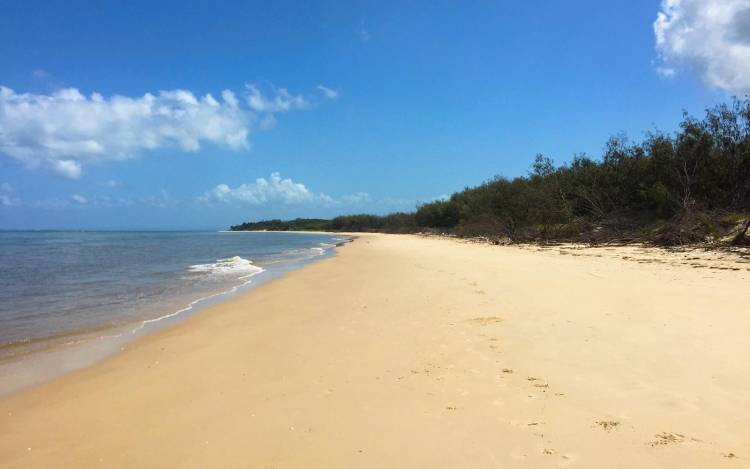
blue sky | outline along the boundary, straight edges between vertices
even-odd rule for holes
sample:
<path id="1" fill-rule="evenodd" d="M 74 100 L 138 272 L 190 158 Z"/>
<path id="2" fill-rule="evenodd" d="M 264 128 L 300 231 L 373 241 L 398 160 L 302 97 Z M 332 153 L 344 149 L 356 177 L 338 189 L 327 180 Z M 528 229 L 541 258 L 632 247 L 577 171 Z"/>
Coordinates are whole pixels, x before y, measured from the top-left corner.
<path id="1" fill-rule="evenodd" d="M 744 0 L 595 1 L 453 2 L 202 2 L 3 1 L 0 19 L 0 164 L 0 229 L 216 229 L 247 220 L 405 210 L 497 175 L 525 175 L 535 154 L 543 153 L 562 163 L 581 151 L 597 157 L 608 136 L 623 131 L 636 140 L 651 128 L 674 131 L 684 109 L 699 116 L 704 108 L 749 90 L 750 5 Z"/>

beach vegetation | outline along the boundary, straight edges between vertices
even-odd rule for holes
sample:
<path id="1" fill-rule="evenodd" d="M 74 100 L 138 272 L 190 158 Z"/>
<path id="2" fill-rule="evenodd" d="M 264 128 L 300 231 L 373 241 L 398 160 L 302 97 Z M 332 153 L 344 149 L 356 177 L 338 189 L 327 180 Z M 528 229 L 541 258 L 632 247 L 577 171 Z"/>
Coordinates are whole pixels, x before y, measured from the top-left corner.
<path id="1" fill-rule="evenodd" d="M 378 231 L 400 233 L 425 231 L 446 233 L 466 237 L 483 237 L 516 241 L 581 241 L 593 243 L 611 241 L 647 241 L 667 246 L 725 239 L 734 244 L 747 244 L 750 207 L 750 100 L 735 98 L 730 102 L 707 109 L 702 119 L 684 113 L 678 130 L 672 134 L 654 130 L 646 133 L 640 141 L 632 142 L 622 133 L 608 139 L 599 158 L 577 154 L 567 163 L 557 166 L 549 156 L 536 155 L 527 174 L 513 178 L 496 176 L 479 185 L 454 193 L 447 199 L 421 204 L 413 213 L 398 213 L 382 216 L 366 214 L 346 215 L 327 220 L 292 220 L 286 223 L 276 220 L 246 224 L 237 227 L 268 225 L 278 228 L 344 231 Z"/>
<path id="2" fill-rule="evenodd" d="M 329 220 L 325 219 L 315 219 L 298 218 L 291 220 L 283 221 L 279 219 L 267 220 L 255 222 L 247 222 L 229 228 L 233 231 L 319 231 L 328 229 Z"/>

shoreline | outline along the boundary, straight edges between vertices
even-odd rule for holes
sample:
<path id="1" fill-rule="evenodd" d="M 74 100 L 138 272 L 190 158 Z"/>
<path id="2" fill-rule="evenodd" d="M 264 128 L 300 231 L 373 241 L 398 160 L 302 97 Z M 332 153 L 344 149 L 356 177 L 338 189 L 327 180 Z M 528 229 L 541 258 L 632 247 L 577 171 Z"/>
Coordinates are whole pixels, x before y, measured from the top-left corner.
<path id="1" fill-rule="evenodd" d="M 741 404 L 750 389 L 742 359 L 750 350 L 744 335 L 750 324 L 746 314 L 748 264 L 737 264 L 737 269 L 697 268 L 685 262 L 703 262 L 651 251 L 648 262 L 630 258 L 633 250 L 563 252 L 482 245 L 404 235 L 360 234 L 357 244 L 210 308 L 211 314 L 200 314 L 133 342 L 124 352 L 45 384 L 0 399 L 0 462 L 5 467 L 177 467 L 387 467 L 607 467 L 732 467 L 750 456 L 750 417 Z"/>
<path id="2" fill-rule="evenodd" d="M 237 278 L 240 282 L 224 290 L 219 290 L 197 298 L 185 298 L 185 303 L 176 306 L 174 310 L 160 313 L 156 316 L 147 316 L 117 325 L 106 324 L 69 331 L 60 334 L 0 344 L 0 351 L 4 352 L 0 357 L 0 398 L 18 393 L 59 378 L 77 370 L 93 366 L 125 350 L 128 345 L 163 329 L 172 327 L 216 305 L 240 295 L 247 294 L 268 282 L 323 259 L 334 256 L 337 248 L 350 242 L 353 238 L 349 237 L 330 246 L 334 249 L 322 249 L 318 257 L 300 260 L 277 271 L 268 266 L 250 274 Z"/>
<path id="3" fill-rule="evenodd" d="M 64 376 L 77 370 L 94 366 L 114 355 L 126 350 L 128 345 L 149 336 L 164 328 L 172 327 L 209 308 L 213 305 L 230 300 L 233 295 L 246 294 L 274 278 L 270 278 L 255 284 L 251 281 L 247 281 L 232 288 L 190 301 L 184 307 L 157 317 L 143 319 L 116 326 L 105 325 L 50 337 L 42 337 L 37 339 L 4 345 L 6 349 L 17 347 L 21 348 L 33 343 L 37 343 L 42 347 L 34 349 L 23 350 L 14 355 L 4 355 L 0 360 L 0 398 L 20 393 Z M 54 342 L 55 339 L 70 339 Z M 262 274 L 265 270 L 254 275 Z"/>

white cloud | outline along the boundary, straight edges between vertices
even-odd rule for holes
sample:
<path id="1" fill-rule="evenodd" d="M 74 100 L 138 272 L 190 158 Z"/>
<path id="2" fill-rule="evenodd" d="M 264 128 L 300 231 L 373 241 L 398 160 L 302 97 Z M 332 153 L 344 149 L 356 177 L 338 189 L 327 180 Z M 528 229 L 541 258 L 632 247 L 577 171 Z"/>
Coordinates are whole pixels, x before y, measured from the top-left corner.
<path id="1" fill-rule="evenodd" d="M 275 127 L 277 120 L 273 114 L 267 114 L 260 119 L 259 126 L 260 130 L 269 130 Z"/>
<path id="2" fill-rule="evenodd" d="M 105 187 L 112 188 L 120 188 L 124 186 L 122 183 L 112 179 L 110 179 L 100 183 L 100 185 Z"/>
<path id="3" fill-rule="evenodd" d="M 660 66 L 656 68 L 657 75 L 658 74 L 664 78 L 671 78 L 675 76 L 677 72 L 674 68 L 668 67 L 664 67 Z"/>
<path id="4" fill-rule="evenodd" d="M 20 199 L 14 196 L 15 191 L 11 185 L 6 182 L 2 182 L 4 183 L 0 183 L 0 206 L 8 207 L 15 206 L 20 204 Z"/>
<path id="5" fill-rule="evenodd" d="M 246 87 L 247 94 L 246 99 L 248 106 L 254 111 L 262 113 L 281 113 L 290 111 L 307 109 L 311 106 L 310 102 L 301 95 L 291 95 L 286 88 L 272 88 L 274 96 L 270 98 L 264 95 L 256 85 L 248 84 Z"/>
<path id="6" fill-rule="evenodd" d="M 71 179 L 76 179 L 80 178 L 82 171 L 81 165 L 79 162 L 72 160 L 59 160 L 55 161 L 48 161 L 52 170 L 65 177 Z"/>
<path id="7" fill-rule="evenodd" d="M 52 210 L 58 210 L 65 209 L 71 206 L 70 200 L 66 199 L 56 198 L 50 198 L 52 199 L 37 200 L 31 204 L 32 207 L 37 208 Z"/>
<path id="8" fill-rule="evenodd" d="M 140 198 L 139 202 L 153 207 L 160 208 L 167 208 L 174 204 L 175 202 L 167 190 L 161 189 L 157 195 L 149 196 L 144 197 Z"/>
<path id="9" fill-rule="evenodd" d="M 311 108 L 311 103 L 301 95 L 292 95 L 284 88 L 271 88 L 270 95 L 262 93 L 255 85 L 247 85 L 244 96 L 248 106 L 244 106 L 231 90 L 224 90 L 219 101 L 209 94 L 200 97 L 187 90 L 171 90 L 135 97 L 114 95 L 108 98 L 96 93 L 86 96 L 74 88 L 61 89 L 49 95 L 18 93 L 9 88 L 0 86 L 0 152 L 31 168 L 42 167 L 52 170 L 67 178 L 75 179 L 80 177 L 84 166 L 88 164 L 132 158 L 149 151 L 168 148 L 189 152 L 199 151 L 203 144 L 209 143 L 237 151 L 250 149 L 249 135 L 256 126 L 261 130 L 272 127 L 276 120 L 272 114 Z"/>
<path id="10" fill-rule="evenodd" d="M 232 188 L 225 184 L 220 184 L 203 195 L 200 199 L 206 202 L 239 203 L 253 205 L 260 205 L 268 203 L 301 204 L 327 203 L 333 201 L 330 197 L 322 193 L 316 194 L 309 190 L 304 184 L 295 182 L 290 179 L 283 179 L 278 172 L 271 173 L 270 179 L 258 178 L 252 183 L 245 184 Z"/>
<path id="11" fill-rule="evenodd" d="M 750 0 L 663 0 L 661 8 L 653 25 L 660 62 L 657 71 L 661 76 L 672 77 L 680 68 L 695 71 L 709 87 L 722 89 L 737 94 L 750 93 Z"/>
<path id="12" fill-rule="evenodd" d="M 229 107 L 234 108 L 238 108 L 239 106 L 239 102 L 234 93 L 230 90 L 223 90 L 222 93 L 222 98 Z"/>
<path id="13" fill-rule="evenodd" d="M 284 179 L 278 172 L 273 172 L 269 178 L 257 178 L 254 182 L 240 185 L 234 188 L 226 184 L 220 184 L 202 195 L 199 200 L 206 203 L 217 203 L 251 205 L 261 205 L 278 203 L 292 205 L 336 206 L 343 205 L 356 205 L 371 201 L 370 195 L 364 192 L 359 192 L 336 199 L 322 192 L 318 193 L 312 191 L 303 184 L 288 178 Z"/>
<path id="14" fill-rule="evenodd" d="M 358 192 L 353 194 L 342 196 L 339 201 L 344 204 L 350 205 L 354 205 L 369 202 L 372 200 L 370 195 L 365 192 Z"/>
<path id="15" fill-rule="evenodd" d="M 27 206 L 42 209 L 53 210 L 81 209 L 84 207 L 92 209 L 131 207 L 132 206 L 146 206 L 158 208 L 166 208 L 173 207 L 179 204 L 165 189 L 162 189 L 154 195 L 146 195 L 135 197 L 112 197 L 108 195 L 99 195 L 88 197 L 78 194 L 74 194 L 69 197 L 61 197 L 49 198 L 35 201 Z"/>
<path id="16" fill-rule="evenodd" d="M 335 90 L 327 87 L 323 85 L 318 85 L 317 88 L 326 98 L 331 99 L 336 99 L 339 95 L 338 91 Z"/>

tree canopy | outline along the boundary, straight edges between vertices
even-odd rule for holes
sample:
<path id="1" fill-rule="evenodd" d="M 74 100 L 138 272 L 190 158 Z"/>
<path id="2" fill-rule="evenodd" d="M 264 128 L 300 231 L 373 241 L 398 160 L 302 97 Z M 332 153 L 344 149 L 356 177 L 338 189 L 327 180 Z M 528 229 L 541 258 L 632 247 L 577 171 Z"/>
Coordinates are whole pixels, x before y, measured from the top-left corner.
<path id="1" fill-rule="evenodd" d="M 632 142 L 624 135 L 611 136 L 599 158 L 578 154 L 568 163 L 556 167 L 550 157 L 537 155 L 527 175 L 510 179 L 497 176 L 476 187 L 468 187 L 447 199 L 420 205 L 413 213 L 396 213 L 384 216 L 362 214 L 341 216 L 330 220 L 294 220 L 287 222 L 276 220 L 239 225 L 231 229 L 308 229 L 340 231 L 373 231 L 396 232 L 434 231 L 448 232 L 461 236 L 485 236 L 519 241 L 540 240 L 560 240 L 595 241 L 639 239 L 665 244 L 680 244 L 720 237 L 733 229 L 747 229 L 746 214 L 750 212 L 750 100 L 736 99 L 709 109 L 701 120 L 685 114 L 677 132 L 672 135 L 656 131 L 648 132 L 640 142 Z M 737 238 L 745 239 L 742 231 Z"/>

